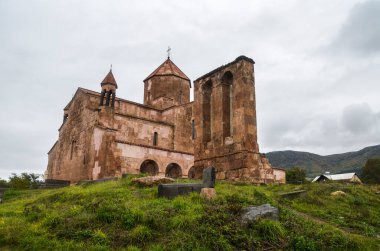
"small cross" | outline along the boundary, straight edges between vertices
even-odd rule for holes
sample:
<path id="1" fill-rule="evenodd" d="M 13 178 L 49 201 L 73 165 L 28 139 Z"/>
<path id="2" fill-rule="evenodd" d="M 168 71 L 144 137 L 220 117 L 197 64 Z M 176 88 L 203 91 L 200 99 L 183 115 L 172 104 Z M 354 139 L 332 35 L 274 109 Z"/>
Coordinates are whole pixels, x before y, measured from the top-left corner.
<path id="1" fill-rule="evenodd" d="M 169 45 L 167 51 L 168 55 L 168 58 L 170 58 L 170 55 L 171 49 Z"/>
<path id="2" fill-rule="evenodd" d="M 110 70 L 111 72 L 112 70 L 112 65 L 111 63 Z"/>

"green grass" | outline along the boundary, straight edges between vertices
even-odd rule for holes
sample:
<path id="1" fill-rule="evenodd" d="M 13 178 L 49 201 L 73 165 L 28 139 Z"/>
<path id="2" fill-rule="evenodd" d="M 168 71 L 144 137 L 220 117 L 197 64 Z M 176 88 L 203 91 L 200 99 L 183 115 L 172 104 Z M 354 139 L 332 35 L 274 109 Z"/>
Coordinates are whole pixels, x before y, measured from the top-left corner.
<path id="1" fill-rule="evenodd" d="M 216 188 L 218 197 L 210 201 L 204 199 L 195 193 L 188 196 L 179 196 L 172 200 L 157 197 L 157 187 L 143 188 L 131 184 L 131 177 L 123 180 L 51 190 L 10 191 L 5 194 L 5 202 L 0 205 L 0 249 L 21 250 L 245 250 L 380 250 L 380 196 L 375 193 L 380 187 L 373 186 L 334 184 L 324 184 L 257 186 L 226 182 L 218 182 Z M 280 221 L 262 220 L 247 227 L 243 227 L 238 223 L 242 207 L 269 203 L 280 208 Z M 279 193 L 298 190 L 303 189 L 308 191 L 306 196 L 287 200 L 280 199 Z M 347 195 L 343 197 L 334 197 L 329 194 L 337 190 L 345 191 Z M 305 217 L 296 212 L 304 213 L 311 217 Z M 324 222 L 316 223 L 314 219 L 319 219 Z"/>

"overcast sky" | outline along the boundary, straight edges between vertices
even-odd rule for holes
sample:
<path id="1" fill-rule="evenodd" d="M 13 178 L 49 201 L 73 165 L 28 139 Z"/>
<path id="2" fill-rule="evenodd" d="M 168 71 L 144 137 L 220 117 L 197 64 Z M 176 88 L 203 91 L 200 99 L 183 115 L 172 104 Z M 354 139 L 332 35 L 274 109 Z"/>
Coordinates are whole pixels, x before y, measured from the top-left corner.
<path id="1" fill-rule="evenodd" d="M 221 65 L 233 61 L 238 55 L 245 55 L 255 60 L 258 132 L 260 148 L 262 152 L 291 149 L 326 154 L 354 151 L 370 145 L 380 144 L 380 0 L 312 0 L 182 1 L 176 0 L 168 1 L 126 1 L 106 0 L 70 1 L 0 0 L 0 71 L 2 91 L 0 102 L 0 177 L 6 178 L 12 173 L 28 172 L 43 173 L 47 164 L 47 153 L 58 137 L 58 129 L 62 121 L 63 109 L 79 86 L 93 90 L 100 91 L 100 83 L 113 63 L 113 71 L 119 87 L 117 96 L 138 102 L 143 100 L 143 79 L 165 60 L 168 44 L 172 49 L 172 60 L 193 80 Z"/>

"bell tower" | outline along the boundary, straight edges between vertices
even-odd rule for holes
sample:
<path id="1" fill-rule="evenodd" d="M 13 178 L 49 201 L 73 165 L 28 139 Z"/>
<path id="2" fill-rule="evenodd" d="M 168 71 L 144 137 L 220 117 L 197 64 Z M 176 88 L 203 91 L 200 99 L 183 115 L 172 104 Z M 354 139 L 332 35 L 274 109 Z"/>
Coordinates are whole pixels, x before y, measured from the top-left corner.
<path id="1" fill-rule="evenodd" d="M 158 109 L 164 109 L 173 106 L 184 104 L 190 102 L 190 92 L 191 84 L 190 80 L 172 61 L 168 55 L 168 58 L 154 71 L 144 80 L 144 104 L 151 106 Z"/>
<path id="2" fill-rule="evenodd" d="M 116 90 L 118 87 L 115 79 L 112 72 L 112 66 L 109 72 L 101 83 L 101 90 L 102 88 L 99 106 L 105 106 L 109 107 L 109 106 L 113 108 L 115 103 L 116 95 Z"/>

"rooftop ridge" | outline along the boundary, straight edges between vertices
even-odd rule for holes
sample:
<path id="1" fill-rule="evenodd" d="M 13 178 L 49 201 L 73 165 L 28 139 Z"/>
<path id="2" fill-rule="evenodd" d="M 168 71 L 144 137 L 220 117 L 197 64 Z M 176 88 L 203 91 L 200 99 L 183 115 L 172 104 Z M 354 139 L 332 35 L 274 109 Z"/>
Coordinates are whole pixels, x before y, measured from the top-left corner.
<path id="1" fill-rule="evenodd" d="M 238 57 L 233 61 L 231 62 L 221 66 L 205 74 L 198 78 L 193 82 L 195 82 L 201 79 L 208 77 L 212 75 L 218 71 L 219 71 L 229 66 L 238 62 L 239 61 L 244 60 L 253 64 L 255 64 L 254 60 L 246 56 L 242 55 Z"/>

